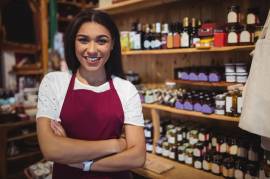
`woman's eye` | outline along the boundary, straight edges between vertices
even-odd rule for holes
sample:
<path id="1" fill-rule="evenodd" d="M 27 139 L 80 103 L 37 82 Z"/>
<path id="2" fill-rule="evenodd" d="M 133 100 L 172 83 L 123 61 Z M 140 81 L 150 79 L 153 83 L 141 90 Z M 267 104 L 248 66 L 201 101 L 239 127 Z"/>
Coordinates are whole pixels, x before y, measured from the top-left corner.
<path id="1" fill-rule="evenodd" d="M 85 44 L 88 43 L 88 39 L 84 38 L 78 38 L 77 40 L 81 43 Z"/>
<path id="2" fill-rule="evenodd" d="M 109 41 L 106 39 L 98 39 L 97 42 L 102 45 L 103 44 L 107 43 Z"/>

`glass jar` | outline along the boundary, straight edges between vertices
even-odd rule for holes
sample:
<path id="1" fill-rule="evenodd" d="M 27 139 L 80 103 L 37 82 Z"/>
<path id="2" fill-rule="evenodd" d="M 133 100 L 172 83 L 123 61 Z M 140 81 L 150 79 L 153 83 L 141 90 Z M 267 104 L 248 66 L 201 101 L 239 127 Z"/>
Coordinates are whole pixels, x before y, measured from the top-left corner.
<path id="1" fill-rule="evenodd" d="M 228 146 L 227 140 L 225 136 L 219 136 L 217 139 L 216 151 L 219 153 L 225 154 L 227 152 Z"/>
<path id="2" fill-rule="evenodd" d="M 227 41 L 227 45 L 230 46 L 235 46 L 239 44 L 239 36 L 238 27 L 235 25 L 234 25 L 230 27 L 228 32 Z"/>
<path id="3" fill-rule="evenodd" d="M 212 164 L 211 165 L 211 172 L 216 175 L 220 175 L 221 174 L 222 166 L 222 155 L 217 154 L 213 156 Z"/>
<path id="4" fill-rule="evenodd" d="M 228 157 L 223 160 L 222 171 L 222 175 L 226 178 L 234 178 L 234 161 L 233 157 Z"/>
<path id="5" fill-rule="evenodd" d="M 216 95 L 215 98 L 215 105 L 218 106 L 225 106 L 225 95 L 223 94 L 218 94 L 220 95 Z"/>
<path id="6" fill-rule="evenodd" d="M 257 162 L 258 160 L 258 153 L 260 149 L 260 145 L 256 143 L 251 143 L 249 147 L 248 154 L 248 160 L 251 161 Z"/>
<path id="7" fill-rule="evenodd" d="M 252 35 L 250 31 L 248 30 L 247 25 L 244 25 L 243 28 L 240 33 L 239 38 L 239 44 L 242 45 L 249 45 L 253 44 Z"/>
<path id="8" fill-rule="evenodd" d="M 175 129 L 170 129 L 168 132 L 168 137 L 167 135 L 168 139 L 168 143 L 171 144 L 175 145 L 176 143 L 176 129 L 174 128 Z"/>
<path id="9" fill-rule="evenodd" d="M 238 157 L 242 158 L 247 159 L 249 146 L 248 145 L 248 141 L 244 139 L 240 139 L 238 142 L 238 146 L 237 157 Z"/>
<path id="10" fill-rule="evenodd" d="M 144 123 L 145 127 L 144 126 L 144 131 L 146 139 L 152 139 L 153 137 L 153 125 L 151 120 L 146 119 Z"/>
<path id="11" fill-rule="evenodd" d="M 259 166 L 258 168 L 259 164 L 257 163 L 249 162 L 246 167 L 245 179 L 258 179 L 259 175 L 258 177 L 259 174 L 258 172 L 259 170 Z"/>
<path id="12" fill-rule="evenodd" d="M 211 144 L 212 148 L 215 148 L 216 150 L 217 142 L 217 137 L 215 133 L 211 132 L 210 134 L 211 138 Z"/>
<path id="13" fill-rule="evenodd" d="M 184 109 L 187 110 L 192 111 L 194 107 L 193 104 L 193 102 L 192 95 L 188 95 L 187 98 L 184 103 Z"/>
<path id="14" fill-rule="evenodd" d="M 198 141 L 198 130 L 196 129 L 192 130 L 191 129 L 190 134 L 189 142 L 191 145 L 195 145 Z"/>
<path id="15" fill-rule="evenodd" d="M 185 151 L 186 147 L 182 145 L 181 145 L 179 146 L 178 147 L 178 161 L 182 163 L 186 162 L 185 161 Z"/>
<path id="16" fill-rule="evenodd" d="M 203 142 L 199 142 L 195 144 L 193 152 L 193 156 L 198 157 L 202 157 L 205 152 L 204 149 L 205 149 L 204 144 Z"/>
<path id="17" fill-rule="evenodd" d="M 194 168 L 198 169 L 202 169 L 203 162 L 202 157 L 194 157 L 193 161 L 194 159 L 194 165 L 193 163 Z"/>
<path id="18" fill-rule="evenodd" d="M 183 141 L 183 139 L 182 128 L 178 126 L 177 128 L 176 126 L 176 137 L 177 139 L 176 138 L 177 143 L 179 143 Z"/>
<path id="19" fill-rule="evenodd" d="M 203 158 L 203 170 L 207 171 L 211 171 L 211 165 L 213 157 L 213 155 L 210 151 L 209 153 L 205 154 Z"/>
<path id="20" fill-rule="evenodd" d="M 213 104 L 212 100 L 213 101 L 210 97 L 206 97 L 203 104 L 202 105 L 202 111 L 200 112 L 207 114 L 212 114 L 214 111 Z"/>
<path id="21" fill-rule="evenodd" d="M 151 139 L 146 139 L 146 151 L 151 153 L 153 150 L 153 140 Z"/>
<path id="22" fill-rule="evenodd" d="M 162 148 L 163 150 L 162 145 L 163 140 L 164 139 L 160 138 L 157 143 L 156 145 L 155 152 L 157 155 L 162 155 Z"/>
<path id="23" fill-rule="evenodd" d="M 170 148 L 169 143 L 165 141 L 164 143 L 163 141 L 162 148 L 162 156 L 167 157 L 168 157 L 170 152 Z"/>
<path id="24" fill-rule="evenodd" d="M 176 145 L 172 145 L 171 143 L 170 148 L 169 158 L 173 160 L 177 160 L 178 153 L 177 148 L 177 146 Z"/>
<path id="25" fill-rule="evenodd" d="M 246 171 L 246 165 L 247 161 L 242 159 L 237 159 L 239 160 L 236 160 L 235 164 L 235 168 L 234 177 L 237 179 L 244 179 L 244 178 Z"/>
<path id="26" fill-rule="evenodd" d="M 185 153 L 185 164 L 189 165 L 193 165 L 193 149 L 191 148 L 186 148 Z"/>
<path id="27" fill-rule="evenodd" d="M 209 131 L 205 128 L 200 128 L 199 130 L 199 134 L 198 135 L 199 141 L 203 142 L 208 141 L 209 141 Z"/>
<path id="28" fill-rule="evenodd" d="M 225 106 L 216 106 L 215 109 L 215 114 L 221 115 L 225 115 Z"/>
<path id="29" fill-rule="evenodd" d="M 236 139 L 234 138 L 228 138 L 228 153 L 231 155 L 237 155 L 238 148 L 238 144 Z"/>

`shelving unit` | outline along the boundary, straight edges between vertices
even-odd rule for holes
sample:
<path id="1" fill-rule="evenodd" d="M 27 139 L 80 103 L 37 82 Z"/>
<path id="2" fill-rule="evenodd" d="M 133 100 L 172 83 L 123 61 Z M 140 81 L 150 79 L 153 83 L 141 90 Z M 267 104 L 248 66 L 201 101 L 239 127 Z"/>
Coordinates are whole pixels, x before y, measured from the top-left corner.
<path id="1" fill-rule="evenodd" d="M 251 52 L 254 48 L 256 46 L 252 45 L 247 45 L 249 46 L 238 46 L 220 47 L 212 47 L 209 49 L 204 49 L 188 48 L 170 49 L 151 50 L 136 50 L 126 51 L 122 52 L 122 55 L 128 56 L 135 55 L 160 55 L 177 54 L 202 53 L 220 52 L 224 52 L 243 51 L 249 51 Z"/>
<path id="2" fill-rule="evenodd" d="M 229 86 L 238 84 L 240 83 L 233 83 L 221 81 L 222 82 L 204 82 L 196 81 L 180 80 L 169 80 L 167 81 L 175 82 L 177 84 L 181 84 L 195 86 L 208 87 L 212 87 L 227 88 Z"/>
<path id="3" fill-rule="evenodd" d="M 224 63 L 243 62 L 250 59 L 249 54 L 254 48 L 254 45 L 243 46 L 213 47 L 209 49 L 184 48 L 176 49 L 142 50 L 122 51 L 124 71 L 131 70 L 139 74 L 143 83 L 161 84 L 165 81 L 172 81 L 184 85 L 189 85 L 193 87 L 218 88 L 226 88 L 237 83 L 232 83 L 220 82 L 216 83 L 200 82 L 195 82 L 180 80 L 174 80 L 174 68 L 188 67 L 193 66 L 200 66 L 223 65 Z M 232 1 L 212 0 L 201 1 L 197 0 L 183 0 L 179 1 L 169 0 L 159 0 L 155 1 L 147 0 L 127 0 L 108 7 L 100 8 L 96 8 L 111 14 L 120 30 L 125 31 L 130 29 L 133 22 L 139 21 L 142 23 L 167 22 L 172 22 L 181 21 L 186 15 L 190 18 L 194 17 L 203 20 L 210 19 L 218 24 L 222 24 L 226 21 L 227 9 L 232 3 Z M 190 119 L 193 118 L 198 119 L 209 120 L 209 122 L 216 121 L 220 123 L 238 124 L 240 118 L 213 114 L 207 115 L 199 112 L 180 110 L 172 107 L 156 104 L 142 104 L 143 108 L 146 109 L 152 120 L 153 126 L 153 147 L 154 149 L 160 136 L 159 128 L 161 115 L 169 113 L 181 116 L 186 116 Z M 168 171 L 161 175 L 159 175 L 143 168 L 133 170 L 134 172 L 149 178 L 223 178 L 200 170 L 197 170 L 189 166 L 154 155 L 154 150 L 152 154 L 147 154 L 147 156 L 156 158 L 161 162 L 166 162 L 171 163 L 176 167 Z M 241 12 L 245 12 L 250 7 L 270 7 L 270 3 L 264 0 L 252 1 L 240 0 L 236 3 L 241 6 Z M 267 14 L 269 8 L 263 8 L 263 14 Z"/>
<path id="4" fill-rule="evenodd" d="M 158 104 L 142 104 L 143 108 L 152 109 L 160 111 L 171 112 L 169 113 L 178 114 L 184 116 L 191 116 L 197 118 L 204 118 L 223 121 L 235 122 L 239 122 L 239 117 L 232 117 L 223 115 L 211 114 L 204 114 L 200 112 L 191 111 L 183 110 L 172 107 L 167 106 Z"/>
<path id="5" fill-rule="evenodd" d="M 12 51 L 16 53 L 25 53 L 34 54 L 40 51 L 41 50 L 40 46 L 35 45 L 31 44 L 23 44 L 11 42 L 3 42 L 2 45 L 2 50 L 7 51 Z"/>
<path id="6" fill-rule="evenodd" d="M 12 156 L 7 156 L 7 152 L 8 144 L 12 142 L 16 142 L 18 141 L 31 139 L 32 141 L 32 138 L 36 137 L 36 132 L 32 132 L 27 134 L 15 136 L 10 137 L 10 133 L 15 130 L 19 130 L 23 127 L 26 127 L 35 126 L 35 119 L 31 119 L 31 120 L 12 122 L 8 123 L 0 124 L 0 167 L 0 178 L 8 178 L 9 174 L 11 174 L 12 173 L 7 173 L 9 164 L 11 162 L 17 162 L 17 160 L 30 159 L 31 162 L 34 158 L 37 161 L 41 159 L 41 152 L 38 148 L 24 151 L 22 150 L 20 154 Z M 25 161 L 26 166 L 32 163 L 27 163 L 28 160 Z"/>

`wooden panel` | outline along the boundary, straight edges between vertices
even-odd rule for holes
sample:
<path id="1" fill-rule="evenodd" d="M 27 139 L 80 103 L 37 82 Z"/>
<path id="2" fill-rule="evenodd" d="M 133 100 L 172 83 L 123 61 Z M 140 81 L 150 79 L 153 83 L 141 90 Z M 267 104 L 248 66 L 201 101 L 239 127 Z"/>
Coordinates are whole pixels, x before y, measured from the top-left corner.
<path id="1" fill-rule="evenodd" d="M 153 126 L 154 129 L 153 134 L 154 134 L 153 141 L 153 149 L 157 148 L 156 147 L 156 145 L 158 141 L 160 138 L 160 120 L 159 111 L 155 109 L 151 109 L 151 113 Z M 153 153 L 155 153 L 155 150 L 153 150 Z"/>
<path id="2" fill-rule="evenodd" d="M 152 154 L 147 153 L 147 158 L 157 159 L 159 161 L 163 163 L 173 164 L 174 168 L 162 174 L 157 174 L 148 170 L 144 169 L 145 168 L 133 169 L 132 171 L 138 174 L 148 178 L 155 179 L 193 179 L 191 178 L 198 179 L 220 179 L 224 177 L 219 176 L 206 172 L 199 170 L 187 165 L 182 164 L 178 162 L 174 161 Z"/>

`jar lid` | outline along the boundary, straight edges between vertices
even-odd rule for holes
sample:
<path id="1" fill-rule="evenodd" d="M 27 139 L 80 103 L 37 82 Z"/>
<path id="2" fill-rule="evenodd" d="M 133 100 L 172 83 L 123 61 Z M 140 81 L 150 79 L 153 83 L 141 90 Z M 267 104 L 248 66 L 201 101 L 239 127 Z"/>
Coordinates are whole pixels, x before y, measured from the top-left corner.
<path id="1" fill-rule="evenodd" d="M 240 72 L 242 73 L 236 73 L 237 76 L 247 76 L 249 74 L 245 72 Z"/>
<path id="2" fill-rule="evenodd" d="M 235 76 L 237 74 L 233 72 L 228 72 L 224 74 L 227 76 Z"/>
<path id="3" fill-rule="evenodd" d="M 246 63 L 235 63 L 236 66 L 246 66 Z"/>

